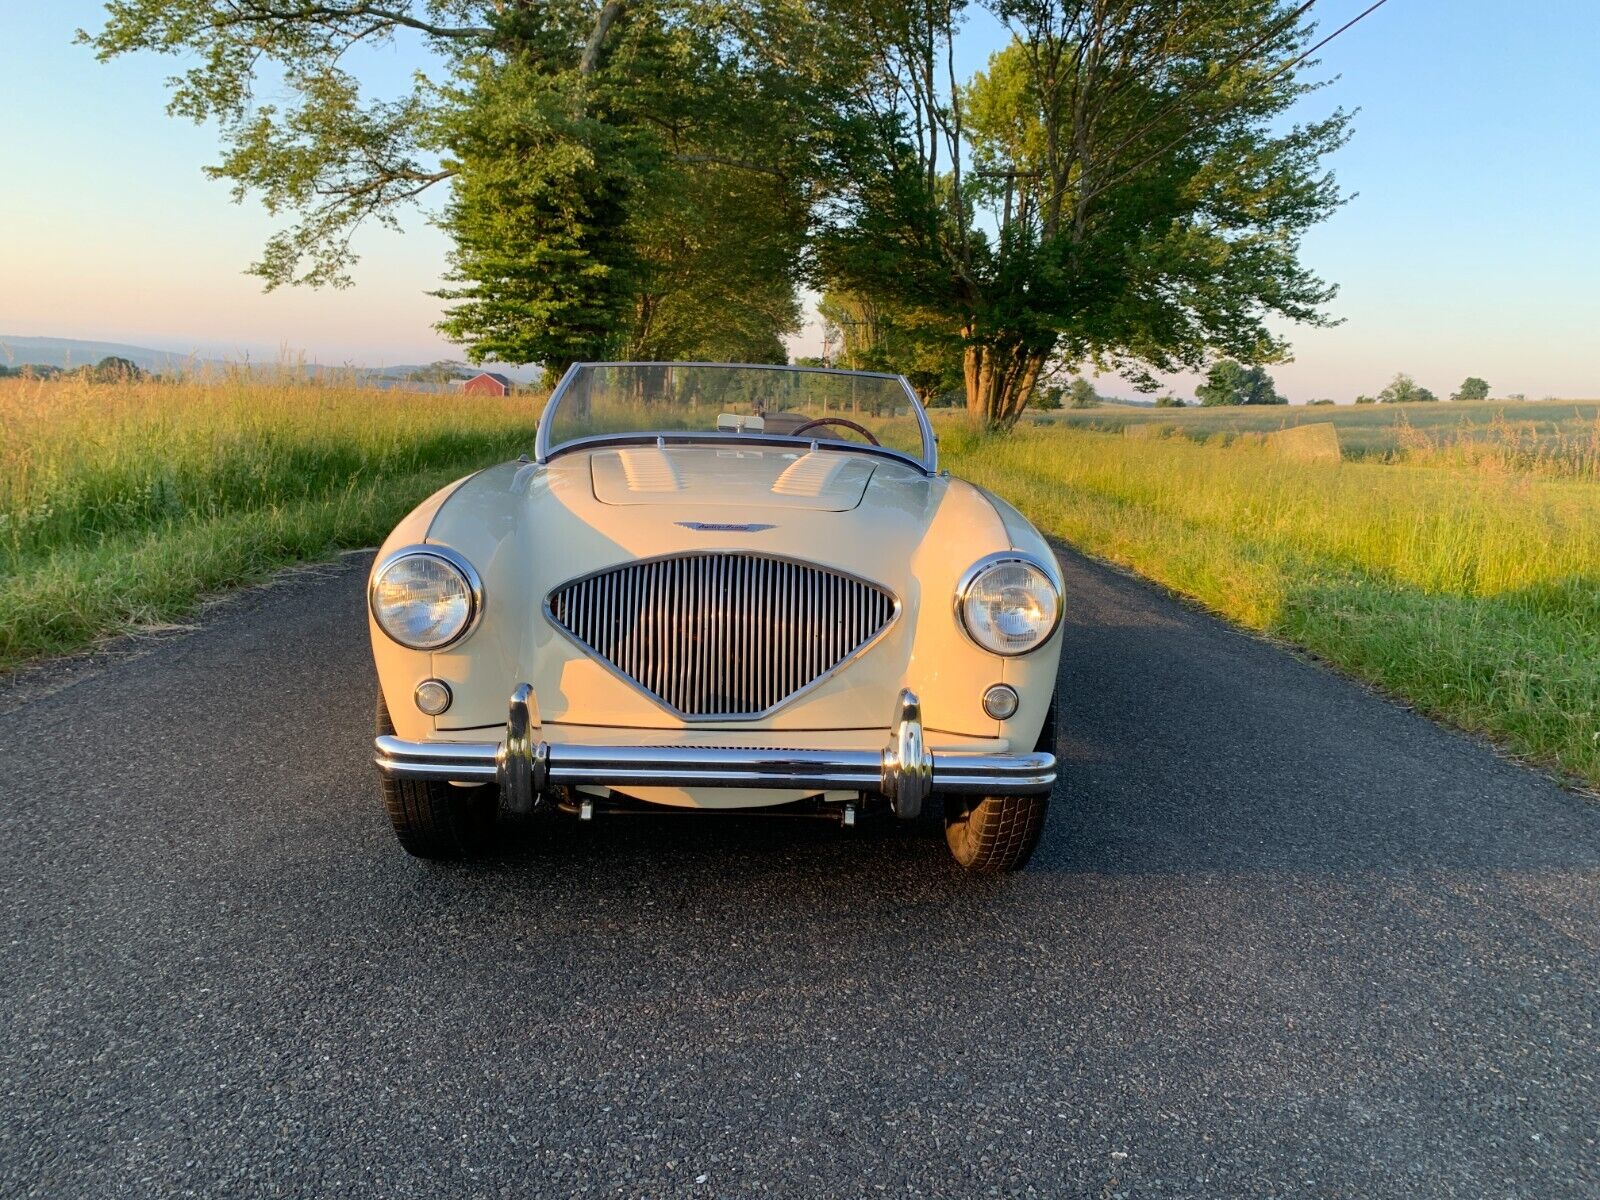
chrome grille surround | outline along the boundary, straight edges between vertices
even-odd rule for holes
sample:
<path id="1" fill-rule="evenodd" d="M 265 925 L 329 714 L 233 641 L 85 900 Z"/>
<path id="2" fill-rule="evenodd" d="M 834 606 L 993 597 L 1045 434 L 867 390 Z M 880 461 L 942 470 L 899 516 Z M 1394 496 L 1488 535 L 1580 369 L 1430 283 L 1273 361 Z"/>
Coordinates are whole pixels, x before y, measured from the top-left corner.
<path id="1" fill-rule="evenodd" d="M 838 570 L 796 560 L 745 551 L 694 551 L 632 562 L 567 581 L 549 592 L 543 609 L 551 624 L 616 674 L 685 721 L 752 720 L 764 718 L 816 686 L 881 638 L 900 613 L 900 601 L 882 586 Z"/>

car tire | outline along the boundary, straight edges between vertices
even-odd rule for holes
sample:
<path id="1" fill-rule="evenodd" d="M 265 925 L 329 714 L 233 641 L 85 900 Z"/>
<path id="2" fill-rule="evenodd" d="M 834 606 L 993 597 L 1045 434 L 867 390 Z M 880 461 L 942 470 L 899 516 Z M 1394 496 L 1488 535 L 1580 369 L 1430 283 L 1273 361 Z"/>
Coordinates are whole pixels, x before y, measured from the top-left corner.
<path id="1" fill-rule="evenodd" d="M 1038 845 L 1048 812 L 1049 796 L 986 796 L 978 798 L 951 796 L 945 800 L 945 827 L 947 844 L 953 857 L 965 869 L 979 873 L 1003 873 L 1017 870 L 1026 865 Z M 1035 749 L 1054 751 L 1057 738 L 1056 704 L 1053 696 Z"/>
<path id="2" fill-rule="evenodd" d="M 455 861 L 478 856 L 492 842 L 498 814 L 499 799 L 497 786 L 459 787 L 442 781 L 381 778 L 380 786 L 385 808 L 400 844 L 411 856 L 434 861 Z M 392 736 L 395 731 L 380 689 L 376 704 L 376 729 L 379 736 Z"/>
<path id="3" fill-rule="evenodd" d="M 945 819 L 946 840 L 952 855 L 963 868 L 977 873 L 1000 873 L 1018 870 L 1026 864 L 1037 846 L 1048 810 L 1048 798 L 1041 796 L 986 796 L 974 800 L 951 796 L 946 802 Z"/>

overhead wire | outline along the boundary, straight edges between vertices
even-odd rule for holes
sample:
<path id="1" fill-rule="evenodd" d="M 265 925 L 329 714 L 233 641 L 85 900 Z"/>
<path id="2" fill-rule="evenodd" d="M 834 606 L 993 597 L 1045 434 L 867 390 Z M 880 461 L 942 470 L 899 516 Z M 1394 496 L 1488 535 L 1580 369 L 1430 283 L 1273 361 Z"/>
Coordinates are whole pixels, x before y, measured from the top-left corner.
<path id="1" fill-rule="evenodd" d="M 1307 49 L 1255 83 L 1256 87 L 1264 86 L 1299 65 L 1385 4 L 1388 0 L 1376 0 L 1371 5 Z M 1080 203 L 1087 202 L 1120 183 L 1178 146 L 1198 131 L 1192 128 L 1183 131 L 1175 138 L 1154 150 L 1094 189 L 1081 199 Z M 1175 109 L 1186 96 L 1180 95 L 1156 117 L 1120 143 L 1118 150 L 1129 144 Z M 1230 61 L 1230 66 L 1237 64 L 1286 26 L 1287 22 L 1281 22 L 1244 52 Z M 1317 0 L 1309 0 L 1291 14 L 1290 19 L 1297 19 Z M 1050 205 L 1064 193 L 1069 185 L 1064 184 L 1045 202 Z M 1191 91 L 1188 95 L 1198 95 L 1199 91 Z"/>

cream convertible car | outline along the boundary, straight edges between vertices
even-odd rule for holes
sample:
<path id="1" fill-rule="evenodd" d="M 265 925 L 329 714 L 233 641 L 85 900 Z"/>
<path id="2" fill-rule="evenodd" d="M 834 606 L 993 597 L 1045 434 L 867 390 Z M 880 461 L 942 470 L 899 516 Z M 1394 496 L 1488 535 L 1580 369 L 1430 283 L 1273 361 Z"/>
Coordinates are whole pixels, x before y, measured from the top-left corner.
<path id="1" fill-rule="evenodd" d="M 543 410 L 534 455 L 482 471 L 435 494 L 402 521 L 379 552 L 369 583 L 370 628 L 380 685 L 376 754 L 386 806 L 404 849 L 427 858 L 460 858 L 488 845 L 501 814 L 570 813 L 585 819 L 620 808 L 765 809 L 835 815 L 846 825 L 875 810 L 914 820 L 929 801 L 942 807 L 950 851 L 968 869 L 1009 870 L 1024 864 L 1038 840 L 1055 774 L 1053 693 L 1060 647 L 1061 575 L 1042 536 L 1010 505 L 937 469 L 935 434 L 912 391 L 898 376 L 782 367 L 627 363 L 575 365 Z"/>

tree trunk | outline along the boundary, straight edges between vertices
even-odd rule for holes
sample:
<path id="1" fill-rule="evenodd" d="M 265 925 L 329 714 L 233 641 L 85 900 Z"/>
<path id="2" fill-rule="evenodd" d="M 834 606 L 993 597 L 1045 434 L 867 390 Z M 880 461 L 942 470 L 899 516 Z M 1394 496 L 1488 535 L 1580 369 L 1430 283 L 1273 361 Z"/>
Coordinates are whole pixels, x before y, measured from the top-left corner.
<path id="1" fill-rule="evenodd" d="M 985 430 L 1004 431 L 1015 424 L 1032 395 L 1050 350 L 1009 339 L 995 341 L 969 342 L 965 350 L 964 367 L 967 410 L 972 421 Z"/>

